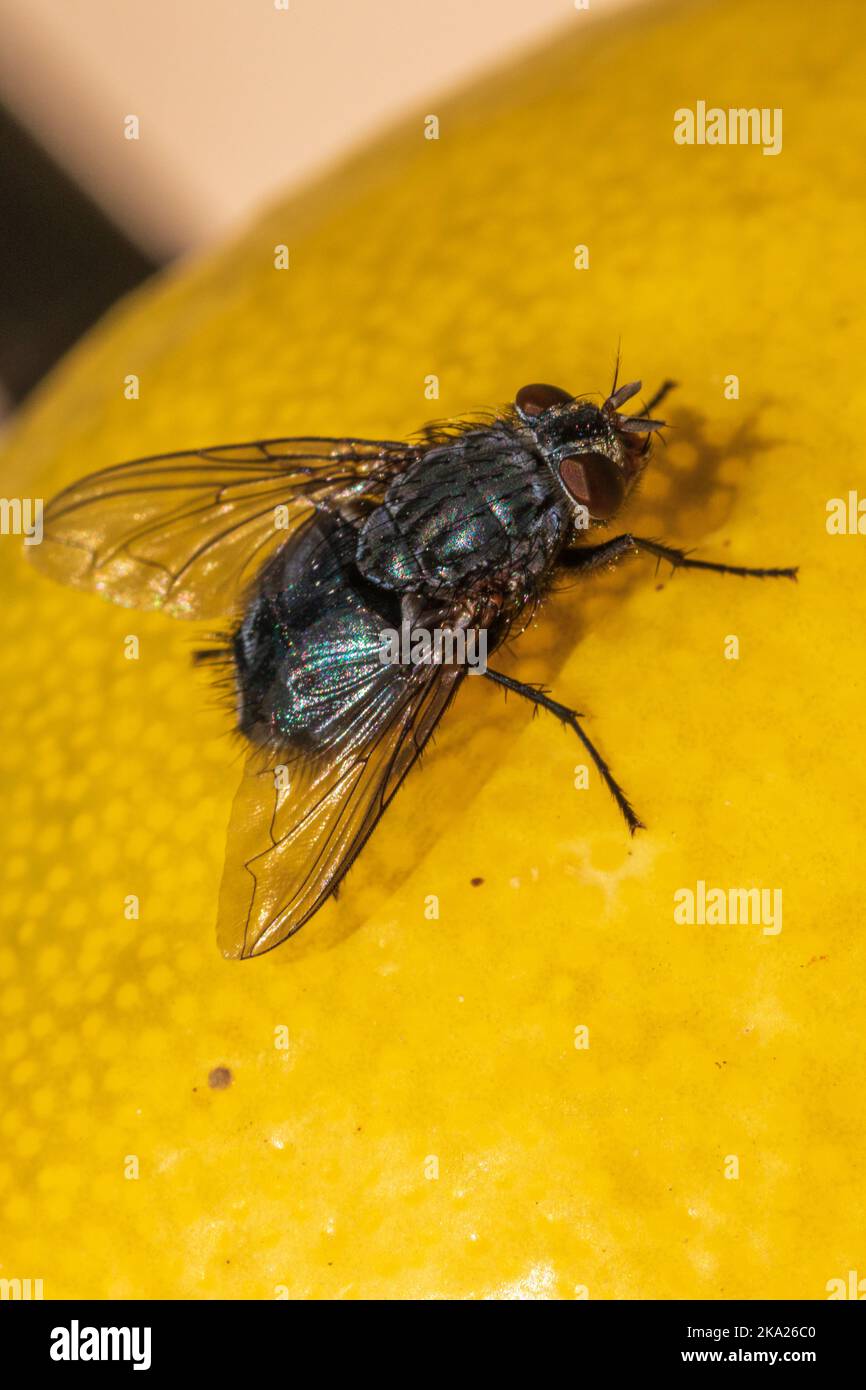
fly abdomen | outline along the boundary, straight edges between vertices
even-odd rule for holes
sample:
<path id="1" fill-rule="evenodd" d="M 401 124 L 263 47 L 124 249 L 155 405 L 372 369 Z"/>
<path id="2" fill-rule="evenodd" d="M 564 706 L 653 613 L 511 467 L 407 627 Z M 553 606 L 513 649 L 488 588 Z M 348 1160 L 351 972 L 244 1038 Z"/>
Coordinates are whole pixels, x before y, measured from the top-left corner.
<path id="1" fill-rule="evenodd" d="M 318 513 L 299 535 L 288 542 L 267 565 L 233 640 L 240 731 L 256 742 L 276 742 L 307 753 L 326 748 L 337 751 L 370 699 L 371 683 L 382 680 L 385 673 L 380 658 L 383 629 L 392 625 L 399 608 L 387 593 L 379 611 L 375 587 L 358 577 L 353 564 L 358 532 L 349 522 Z"/>

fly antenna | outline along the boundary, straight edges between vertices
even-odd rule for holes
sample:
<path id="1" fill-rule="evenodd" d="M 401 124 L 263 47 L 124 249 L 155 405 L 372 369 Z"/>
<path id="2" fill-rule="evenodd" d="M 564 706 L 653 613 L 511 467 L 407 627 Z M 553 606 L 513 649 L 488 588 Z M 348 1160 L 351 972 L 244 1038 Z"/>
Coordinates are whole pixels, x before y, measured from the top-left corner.
<path id="1" fill-rule="evenodd" d="M 612 397 L 616 390 L 621 362 L 621 336 L 618 340 L 615 362 L 613 383 L 611 388 L 610 395 Z"/>

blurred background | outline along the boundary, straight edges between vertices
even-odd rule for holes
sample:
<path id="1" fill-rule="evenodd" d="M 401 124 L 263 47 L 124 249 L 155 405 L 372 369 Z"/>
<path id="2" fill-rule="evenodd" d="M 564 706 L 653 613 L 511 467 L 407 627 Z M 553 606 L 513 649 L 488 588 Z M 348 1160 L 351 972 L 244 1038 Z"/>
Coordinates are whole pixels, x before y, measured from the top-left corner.
<path id="1" fill-rule="evenodd" d="M 0 230 L 0 408 L 5 414 L 35 386 L 60 355 L 119 297 L 175 258 L 228 235 L 266 202 L 309 180 L 395 121 L 483 71 L 549 40 L 556 29 L 589 24 L 635 0 L 374 0 L 104 0 L 0 0 L 0 194 L 5 211 Z"/>

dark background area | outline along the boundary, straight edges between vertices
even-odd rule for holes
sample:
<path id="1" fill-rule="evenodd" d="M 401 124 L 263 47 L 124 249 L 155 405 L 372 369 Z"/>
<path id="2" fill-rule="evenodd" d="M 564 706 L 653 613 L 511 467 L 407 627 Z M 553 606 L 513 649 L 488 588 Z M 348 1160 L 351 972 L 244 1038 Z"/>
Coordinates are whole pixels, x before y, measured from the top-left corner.
<path id="1" fill-rule="evenodd" d="M 0 383 L 7 405 L 20 402 L 67 349 L 121 296 L 142 282 L 158 268 L 61 169 L 0 104 L 0 204 L 5 212 L 0 221 Z"/>

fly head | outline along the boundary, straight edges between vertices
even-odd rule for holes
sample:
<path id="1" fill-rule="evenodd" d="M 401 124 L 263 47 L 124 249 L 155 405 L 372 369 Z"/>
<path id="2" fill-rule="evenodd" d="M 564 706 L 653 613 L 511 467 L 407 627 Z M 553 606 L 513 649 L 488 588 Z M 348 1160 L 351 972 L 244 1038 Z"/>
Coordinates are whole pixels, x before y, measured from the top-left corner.
<path id="1" fill-rule="evenodd" d="M 642 388 L 640 380 L 615 388 L 600 407 L 550 384 L 536 383 L 522 387 L 515 397 L 515 412 L 577 510 L 595 524 L 607 524 L 622 506 L 646 464 L 651 434 L 666 423 L 637 416 L 620 414 L 619 408 Z"/>

